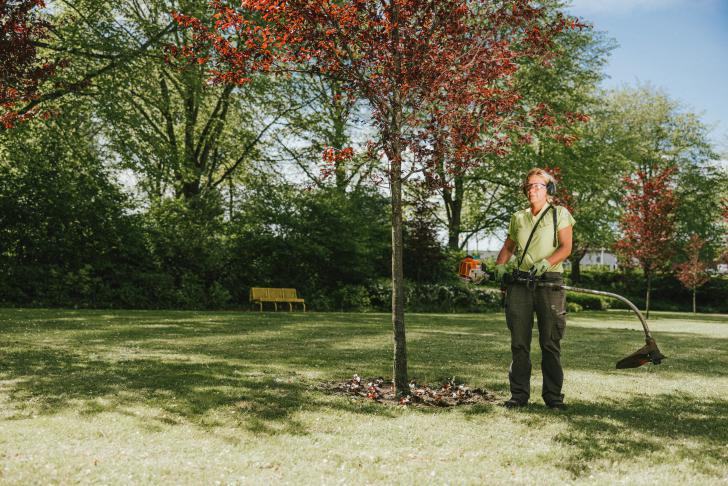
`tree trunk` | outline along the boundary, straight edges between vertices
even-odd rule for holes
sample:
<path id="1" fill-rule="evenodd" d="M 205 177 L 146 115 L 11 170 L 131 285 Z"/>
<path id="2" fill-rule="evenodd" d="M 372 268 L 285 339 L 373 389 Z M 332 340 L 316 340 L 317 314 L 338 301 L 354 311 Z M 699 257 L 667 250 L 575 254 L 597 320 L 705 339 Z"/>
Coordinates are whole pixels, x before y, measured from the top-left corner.
<path id="1" fill-rule="evenodd" d="M 391 109 L 391 130 L 389 134 L 390 153 L 388 157 L 390 161 L 391 199 L 392 221 L 392 318 L 394 342 L 394 383 L 397 395 L 402 396 L 409 395 L 404 309 L 403 243 L 402 224 L 402 156 L 401 137 L 402 117 L 401 94 L 396 88 L 392 96 Z M 392 23 L 397 26 L 398 16 L 398 2 L 392 2 Z M 392 31 L 393 41 L 393 46 L 399 46 L 399 33 L 396 26 Z M 395 69 L 401 69 L 399 56 L 395 58 Z"/>
<path id="2" fill-rule="evenodd" d="M 646 302 L 645 309 L 645 315 L 646 319 L 649 319 L 650 301 L 651 287 L 651 283 L 652 277 L 651 272 L 647 272 L 646 276 L 647 280 Z"/>
<path id="3" fill-rule="evenodd" d="M 464 177 L 461 175 L 455 175 L 453 180 L 454 192 L 448 187 L 444 187 L 442 193 L 448 219 L 448 248 L 452 250 L 459 250 L 460 246 L 459 237 L 461 233 L 462 214 L 464 190 Z M 443 160 L 440 167 L 440 176 L 444 181 L 446 174 Z"/>
<path id="4" fill-rule="evenodd" d="M 461 224 L 461 206 L 460 201 L 453 200 L 451 206 L 452 216 L 449 222 L 448 229 L 448 248 L 452 250 L 459 250 L 460 222 Z"/>
<path id="5" fill-rule="evenodd" d="M 580 268 L 580 258 L 572 258 L 571 261 L 571 266 L 570 279 L 572 283 L 578 283 L 581 281 Z"/>
<path id="6" fill-rule="evenodd" d="M 696 312 L 696 287 L 693 287 L 692 290 L 692 308 L 694 315 Z"/>
<path id="7" fill-rule="evenodd" d="M 401 161 L 392 161 L 391 205 L 392 215 L 392 320 L 394 336 L 394 383 L 398 395 L 409 395 L 405 326 L 404 319 L 404 286 L 403 263 L 402 206 Z"/>
<path id="8" fill-rule="evenodd" d="M 573 283 L 578 283 L 581 281 L 580 264 L 580 260 L 585 256 L 587 249 L 583 250 L 579 250 L 573 251 L 569 258 L 570 264 L 571 262 L 570 281 Z"/>

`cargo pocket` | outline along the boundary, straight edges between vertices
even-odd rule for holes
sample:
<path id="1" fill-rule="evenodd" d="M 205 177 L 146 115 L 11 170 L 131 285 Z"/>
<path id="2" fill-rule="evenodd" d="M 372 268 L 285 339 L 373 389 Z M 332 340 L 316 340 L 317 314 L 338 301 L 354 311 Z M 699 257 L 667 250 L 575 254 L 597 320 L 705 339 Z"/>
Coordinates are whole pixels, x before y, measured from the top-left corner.
<path id="1" fill-rule="evenodd" d="M 552 320 L 552 339 L 555 341 L 560 341 L 564 337 L 566 325 L 565 291 L 561 290 L 551 292 L 550 301 L 550 308 Z"/>

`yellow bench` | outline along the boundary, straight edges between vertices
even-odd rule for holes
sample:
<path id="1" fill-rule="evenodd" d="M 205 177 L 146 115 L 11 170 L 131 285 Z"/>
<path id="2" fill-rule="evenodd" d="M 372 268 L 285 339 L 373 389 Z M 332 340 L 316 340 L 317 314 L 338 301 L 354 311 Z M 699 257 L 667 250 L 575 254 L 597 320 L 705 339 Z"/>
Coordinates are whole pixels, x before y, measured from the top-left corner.
<path id="1" fill-rule="evenodd" d="M 290 288 L 250 288 L 249 299 L 252 305 L 258 304 L 259 310 L 262 311 L 264 302 L 272 302 L 276 311 L 277 311 L 277 303 L 288 303 L 289 307 L 289 311 L 293 311 L 293 304 L 298 303 L 302 304 L 304 313 L 306 309 L 304 298 L 298 298 L 296 289 Z"/>

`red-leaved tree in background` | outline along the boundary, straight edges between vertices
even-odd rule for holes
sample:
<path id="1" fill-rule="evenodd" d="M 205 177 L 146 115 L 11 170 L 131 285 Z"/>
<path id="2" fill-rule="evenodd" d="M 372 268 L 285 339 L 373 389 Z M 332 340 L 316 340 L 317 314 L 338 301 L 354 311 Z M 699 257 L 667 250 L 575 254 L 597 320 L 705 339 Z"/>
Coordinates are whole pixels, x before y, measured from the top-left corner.
<path id="1" fill-rule="evenodd" d="M 40 10 L 45 6 L 43 0 L 0 0 L 0 127 L 11 128 L 17 124 L 28 119 L 37 114 L 37 109 L 23 110 L 23 105 L 37 97 L 39 85 L 54 72 L 56 65 L 39 57 L 34 43 L 47 35 L 48 24 L 40 18 Z"/>
<path id="2" fill-rule="evenodd" d="M 615 249 L 624 266 L 632 266 L 635 262 L 642 268 L 646 282 L 646 297 L 645 310 L 649 318 L 650 296 L 653 276 L 657 272 L 667 267 L 670 259 L 674 253 L 673 239 L 674 233 L 674 214 L 676 207 L 676 199 L 671 184 L 671 179 L 676 170 L 674 167 L 659 168 L 653 167 L 649 172 L 641 171 L 625 178 L 624 212 L 620 222 L 622 237 L 615 245 Z"/>
<path id="3" fill-rule="evenodd" d="M 696 313 L 696 290 L 709 281 L 710 277 L 707 264 L 700 260 L 700 252 L 705 243 L 698 235 L 692 235 L 686 247 L 686 252 L 689 259 L 685 262 L 676 265 L 677 277 L 686 288 L 692 291 L 692 305 L 693 313 Z"/>
<path id="4" fill-rule="evenodd" d="M 435 139 L 448 132 L 448 150 L 456 161 L 472 161 L 474 151 L 499 152 L 509 147 L 508 133 L 517 132 L 519 127 L 548 127 L 557 123 L 547 106 L 525 107 L 511 79 L 521 62 L 546 62 L 553 53 L 553 37 L 568 28 L 582 28 L 582 24 L 561 15 L 548 16 L 545 10 L 533 7 L 528 0 L 497 2 L 482 0 L 245 0 L 232 4 L 222 0 L 211 0 L 211 6 L 216 12 L 214 25 L 205 25 L 196 18 L 175 14 L 178 23 L 193 30 L 196 44 L 173 52 L 201 64 L 208 63 L 215 82 L 243 84 L 256 72 L 308 71 L 335 78 L 347 92 L 367 102 L 378 135 L 371 145 L 371 152 L 386 164 L 382 177 L 388 184 L 391 200 L 392 244 L 392 318 L 394 337 L 394 384 L 399 395 L 409 393 L 404 318 L 402 219 L 402 186 L 409 179 L 433 172 L 429 161 Z"/>

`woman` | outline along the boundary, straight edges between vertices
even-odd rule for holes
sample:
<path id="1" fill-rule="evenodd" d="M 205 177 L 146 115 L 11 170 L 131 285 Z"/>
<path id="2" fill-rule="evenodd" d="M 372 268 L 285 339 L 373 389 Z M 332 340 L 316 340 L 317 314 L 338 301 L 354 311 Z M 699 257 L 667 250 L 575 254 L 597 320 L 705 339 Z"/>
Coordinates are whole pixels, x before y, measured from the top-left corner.
<path id="1" fill-rule="evenodd" d="M 510 284 L 506 294 L 506 321 L 511 334 L 512 361 L 509 370 L 511 398 L 503 404 L 508 408 L 524 407 L 529 401 L 531 368 L 530 353 L 534 311 L 537 318 L 542 356 L 541 366 L 543 377 L 542 397 L 547 406 L 554 409 L 565 409 L 562 392 L 563 372 L 560 360 L 560 344 L 565 328 L 565 291 L 536 286 L 532 288 L 524 284 Z M 496 277 L 503 278 L 506 263 L 516 254 L 518 271 L 525 274 L 533 269 L 544 282 L 563 283 L 563 261 L 571 254 L 573 217 L 566 208 L 552 205 L 552 197 L 555 192 L 555 179 L 543 169 L 534 168 L 528 172 L 522 187 L 523 192 L 529 201 L 529 208 L 516 212 L 511 218 L 507 238 L 496 260 Z"/>

